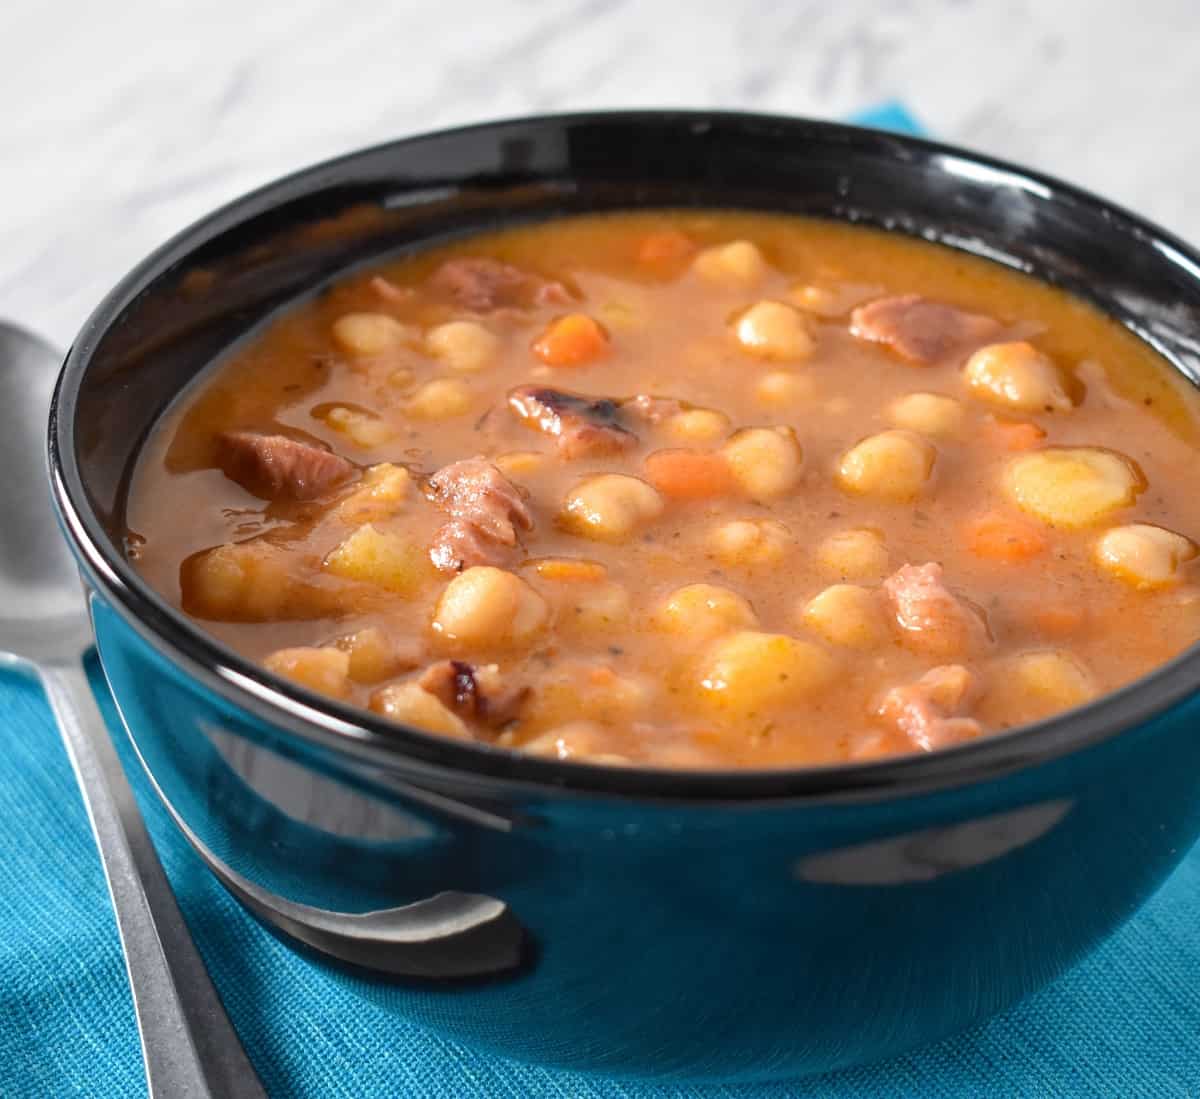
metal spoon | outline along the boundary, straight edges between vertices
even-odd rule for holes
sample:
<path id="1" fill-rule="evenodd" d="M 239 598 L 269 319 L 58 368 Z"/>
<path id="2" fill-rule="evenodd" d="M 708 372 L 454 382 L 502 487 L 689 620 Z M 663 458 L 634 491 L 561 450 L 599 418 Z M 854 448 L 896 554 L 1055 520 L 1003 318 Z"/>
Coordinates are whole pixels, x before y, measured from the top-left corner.
<path id="1" fill-rule="evenodd" d="M 39 677 L 54 713 L 85 804 L 109 888 L 125 958 L 142 1045 L 149 1095 L 154 1099 L 264 1099 L 266 1095 L 225 1012 L 193 942 L 151 842 L 80 662 L 93 640 L 79 575 L 55 522 L 48 493 L 44 439 L 50 396 L 61 356 L 28 333 L 0 322 L 0 466 L 6 473 L 2 499 L 6 518 L 0 536 L 0 664 Z"/>

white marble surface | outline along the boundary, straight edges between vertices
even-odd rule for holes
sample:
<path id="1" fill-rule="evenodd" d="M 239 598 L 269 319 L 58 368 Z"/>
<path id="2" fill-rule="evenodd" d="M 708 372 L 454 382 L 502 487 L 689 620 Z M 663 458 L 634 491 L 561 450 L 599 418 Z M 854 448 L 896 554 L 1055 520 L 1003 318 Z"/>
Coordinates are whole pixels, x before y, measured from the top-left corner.
<path id="1" fill-rule="evenodd" d="M 210 208 L 283 172 L 361 145 L 444 125 L 536 111 L 633 106 L 721 106 L 838 117 L 885 99 L 900 96 L 931 131 L 948 139 L 1037 166 L 1117 199 L 1193 240 L 1200 240 L 1200 135 L 1194 116 L 1200 97 L 1200 3 L 1195 0 L 814 0 L 721 2 L 629 0 L 356 3 L 352 0 L 291 0 L 287 5 L 240 0 L 133 0 L 103 5 L 82 0 L 3 0 L 0 17 L 0 315 L 21 320 L 64 345 L 111 282 L 155 245 Z"/>

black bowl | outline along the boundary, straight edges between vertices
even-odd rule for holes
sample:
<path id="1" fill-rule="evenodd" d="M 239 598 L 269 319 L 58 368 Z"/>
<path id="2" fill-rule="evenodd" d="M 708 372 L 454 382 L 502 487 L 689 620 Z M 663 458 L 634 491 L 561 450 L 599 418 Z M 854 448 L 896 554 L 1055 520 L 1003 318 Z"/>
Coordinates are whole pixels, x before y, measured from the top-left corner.
<path id="1" fill-rule="evenodd" d="M 720 206 L 785 211 L 871 224 L 945 243 L 1032 273 L 1090 299 L 1154 345 L 1190 380 L 1200 378 L 1200 259 L 1178 240 L 1093 196 L 1025 170 L 929 142 L 845 126 L 742 114 L 645 112 L 532 118 L 432 134 L 363 151 L 290 177 L 235 202 L 177 236 L 122 281 L 84 326 L 60 377 L 49 431 L 55 501 L 90 588 L 99 653 L 133 742 L 173 816 L 216 873 L 258 915 L 319 953 L 362 993 L 447 1034 L 520 1058 L 617 1074 L 752 1079 L 826 1070 L 891 1055 L 982 1019 L 1052 979 L 1126 919 L 1177 863 L 1200 831 L 1198 653 L 1195 649 L 1131 686 L 1063 716 L 929 756 L 794 771 L 697 773 L 618 769 L 548 761 L 397 727 L 281 682 L 210 638 L 143 584 L 122 554 L 124 491 L 139 446 L 165 405 L 214 358 L 268 314 L 347 266 L 437 237 L 574 212 L 646 206 Z M 358 922 L 343 914 L 401 907 L 387 916 Z"/>

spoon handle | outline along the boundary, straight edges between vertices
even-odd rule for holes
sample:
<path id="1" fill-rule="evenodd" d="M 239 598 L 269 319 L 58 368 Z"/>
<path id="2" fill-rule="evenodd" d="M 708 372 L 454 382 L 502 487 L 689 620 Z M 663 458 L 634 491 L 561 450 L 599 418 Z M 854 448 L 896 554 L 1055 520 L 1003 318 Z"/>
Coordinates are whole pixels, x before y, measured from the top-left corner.
<path id="1" fill-rule="evenodd" d="M 266 1095 L 225 1012 L 187 928 L 167 878 L 158 859 L 80 662 L 39 667 L 40 676 L 63 738 L 85 804 L 109 888 L 125 958 L 142 1045 L 150 1099 L 265 1099 Z"/>

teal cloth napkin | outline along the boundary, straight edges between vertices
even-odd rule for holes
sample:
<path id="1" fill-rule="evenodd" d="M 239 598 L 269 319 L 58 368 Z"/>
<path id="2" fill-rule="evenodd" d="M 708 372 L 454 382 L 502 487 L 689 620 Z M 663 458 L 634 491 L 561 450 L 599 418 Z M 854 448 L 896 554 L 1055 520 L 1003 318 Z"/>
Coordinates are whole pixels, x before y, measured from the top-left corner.
<path id="1" fill-rule="evenodd" d="M 281 1099 L 453 1099 L 542 1096 L 570 1099 L 818 1099 L 1010 1097 L 1192 1099 L 1200 1095 L 1200 853 L 1196 848 L 1146 907 L 1090 959 L 1020 1006 L 952 1040 L 877 1066 L 809 1080 L 765 1086 L 723 1087 L 630 1083 L 546 1070 L 478 1054 L 393 1017 L 357 997 L 261 929 L 223 891 L 179 836 L 154 797 L 123 733 L 97 668 L 91 668 L 94 683 L 168 875 L 222 998 L 270 1094 Z M 146 1094 L 134 1017 L 105 885 L 73 778 L 40 691 L 20 678 L 0 675 L 4 751 L 0 755 L 0 1097 L 52 1099 L 63 1096 L 129 1099 Z M 868 124 L 913 132 L 916 123 L 894 103 L 861 117 Z"/>

